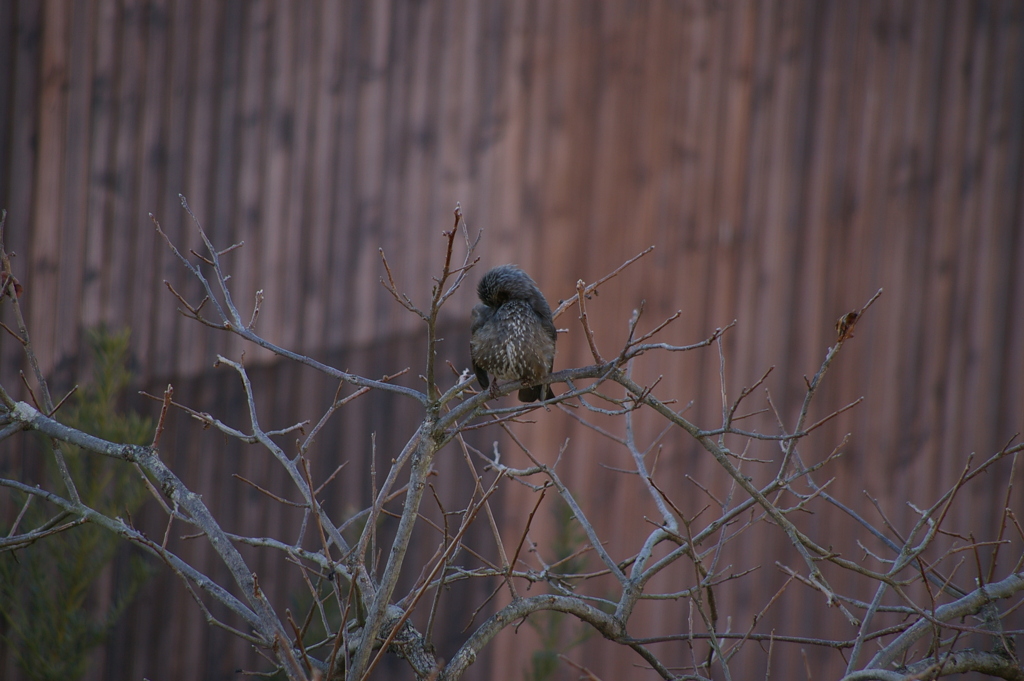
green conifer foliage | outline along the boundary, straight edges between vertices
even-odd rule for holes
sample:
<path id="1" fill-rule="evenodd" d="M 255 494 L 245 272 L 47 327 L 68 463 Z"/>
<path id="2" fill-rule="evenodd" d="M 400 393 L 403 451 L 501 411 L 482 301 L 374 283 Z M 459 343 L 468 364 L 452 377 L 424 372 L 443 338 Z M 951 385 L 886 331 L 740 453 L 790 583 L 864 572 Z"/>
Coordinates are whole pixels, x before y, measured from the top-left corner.
<path id="1" fill-rule="evenodd" d="M 5 637 L 23 674 L 29 679 L 70 681 L 81 677 L 86 671 L 91 652 L 105 641 L 112 627 L 150 573 L 142 555 L 133 551 L 127 560 L 113 561 L 119 552 L 129 551 L 116 535 L 96 525 L 85 523 L 20 550 L 0 554 L 0 614 L 4 622 Z M 94 368 L 91 383 L 76 393 L 54 416 L 63 423 L 115 442 L 148 444 L 154 428 L 150 420 L 133 413 L 122 413 L 118 405 L 133 376 L 128 368 L 129 330 L 115 332 L 99 330 L 88 333 Z M 137 512 L 147 495 L 139 470 L 129 464 L 93 455 L 83 455 L 74 447 L 64 446 L 64 455 L 83 502 L 103 514 L 127 518 Z M 33 499 L 22 526 L 38 526 L 55 514 L 38 499 Z M 98 578 L 109 570 L 116 570 L 112 596 L 100 602 L 96 587 Z M 52 489 L 63 489 L 60 475 L 50 456 L 44 485 Z M 50 443 L 41 441 L 40 455 L 45 456 Z M 10 529 L 0 525 L 2 535 Z"/>

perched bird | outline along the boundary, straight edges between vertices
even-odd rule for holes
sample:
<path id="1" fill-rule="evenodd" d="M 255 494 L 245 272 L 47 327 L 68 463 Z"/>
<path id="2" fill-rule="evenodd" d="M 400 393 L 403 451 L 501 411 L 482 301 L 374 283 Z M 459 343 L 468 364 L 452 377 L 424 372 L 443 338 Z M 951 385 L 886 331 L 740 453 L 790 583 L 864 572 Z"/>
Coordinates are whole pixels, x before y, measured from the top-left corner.
<path id="1" fill-rule="evenodd" d="M 556 330 L 549 305 L 533 280 L 524 271 L 510 264 L 493 268 L 485 274 L 478 284 L 477 292 L 482 303 L 475 306 L 472 312 L 471 337 L 471 361 L 480 385 L 486 389 L 490 384 L 488 373 L 501 380 L 522 380 L 533 383 L 540 380 L 551 373 L 555 354 Z M 549 385 L 536 385 L 519 390 L 518 397 L 523 402 L 552 399 L 554 395 Z"/>

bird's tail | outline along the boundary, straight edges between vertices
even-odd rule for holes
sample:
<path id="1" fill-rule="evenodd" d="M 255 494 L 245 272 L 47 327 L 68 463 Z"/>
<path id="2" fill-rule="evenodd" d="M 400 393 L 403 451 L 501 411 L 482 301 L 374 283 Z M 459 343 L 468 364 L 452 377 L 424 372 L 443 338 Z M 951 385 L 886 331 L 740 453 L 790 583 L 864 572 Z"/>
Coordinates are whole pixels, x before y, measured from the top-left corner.
<path id="1" fill-rule="evenodd" d="M 518 397 L 521 402 L 533 402 L 540 399 L 549 400 L 555 397 L 550 385 L 544 384 L 518 390 Z"/>

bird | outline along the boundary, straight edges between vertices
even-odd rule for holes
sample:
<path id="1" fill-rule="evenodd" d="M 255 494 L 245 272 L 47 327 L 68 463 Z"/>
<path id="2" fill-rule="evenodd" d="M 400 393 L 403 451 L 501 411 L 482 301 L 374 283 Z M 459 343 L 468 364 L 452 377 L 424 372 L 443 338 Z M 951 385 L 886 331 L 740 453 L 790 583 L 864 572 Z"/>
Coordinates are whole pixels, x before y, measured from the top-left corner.
<path id="1" fill-rule="evenodd" d="M 500 380 L 520 380 L 533 383 L 541 380 L 552 372 L 557 335 L 550 306 L 532 278 L 516 265 L 506 264 L 494 268 L 485 273 L 478 284 L 477 293 L 481 303 L 473 308 L 471 316 L 471 336 L 470 349 L 473 369 L 482 388 L 490 387 L 489 374 Z M 554 394 L 549 384 L 540 384 L 520 389 L 517 396 L 521 402 L 554 399 Z"/>

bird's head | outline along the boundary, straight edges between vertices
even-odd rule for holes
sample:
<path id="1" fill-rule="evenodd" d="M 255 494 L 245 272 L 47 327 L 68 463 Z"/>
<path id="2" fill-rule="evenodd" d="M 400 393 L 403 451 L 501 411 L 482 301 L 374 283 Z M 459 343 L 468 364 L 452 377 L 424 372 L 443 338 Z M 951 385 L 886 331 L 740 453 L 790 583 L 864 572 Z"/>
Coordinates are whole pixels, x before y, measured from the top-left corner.
<path id="1" fill-rule="evenodd" d="M 540 293 L 534 281 L 525 272 L 515 265 L 511 264 L 505 264 L 491 269 L 483 276 L 478 285 L 477 292 L 480 299 L 484 304 L 494 308 L 499 307 L 507 301 L 516 299 L 529 300 Z"/>

